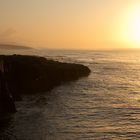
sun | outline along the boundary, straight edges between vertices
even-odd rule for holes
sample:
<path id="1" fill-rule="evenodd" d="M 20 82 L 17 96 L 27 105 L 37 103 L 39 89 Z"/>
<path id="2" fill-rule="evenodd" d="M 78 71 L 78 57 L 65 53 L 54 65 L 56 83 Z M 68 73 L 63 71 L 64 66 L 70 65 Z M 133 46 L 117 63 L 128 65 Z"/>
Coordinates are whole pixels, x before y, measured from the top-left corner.
<path id="1" fill-rule="evenodd" d="M 139 9 L 135 9 L 133 12 L 135 13 L 132 13 L 132 17 L 130 17 L 130 20 L 128 26 L 129 24 L 128 28 L 129 26 L 128 32 L 129 30 L 128 34 L 130 39 L 136 43 L 140 43 L 140 6 Z"/>
<path id="2" fill-rule="evenodd" d="M 140 4 L 136 5 L 135 5 L 131 7 L 127 10 L 123 16 L 121 28 L 121 33 L 123 40 L 129 44 L 133 45 L 135 47 L 139 47 L 140 49 Z"/>

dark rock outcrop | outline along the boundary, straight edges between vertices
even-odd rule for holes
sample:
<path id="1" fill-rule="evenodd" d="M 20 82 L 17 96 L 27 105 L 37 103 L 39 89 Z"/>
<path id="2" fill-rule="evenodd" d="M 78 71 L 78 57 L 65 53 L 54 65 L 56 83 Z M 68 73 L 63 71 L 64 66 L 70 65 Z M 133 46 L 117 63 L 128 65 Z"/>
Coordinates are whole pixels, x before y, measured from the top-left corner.
<path id="1" fill-rule="evenodd" d="M 75 64 L 63 63 L 51 60 L 47 60 L 46 58 L 34 56 L 33 56 L 13 55 L 9 56 L 0 55 L 0 61 L 2 60 L 4 61 L 5 75 L 5 79 L 6 79 L 9 90 L 13 99 L 16 100 L 20 99 L 22 94 L 28 94 L 39 93 L 47 91 L 52 89 L 52 88 L 61 84 L 64 82 L 78 79 L 78 78 L 83 76 L 87 76 L 90 72 L 89 68 L 80 64 Z M 12 102 L 6 97 L 7 102 Z M 6 94 L 4 95 L 0 95 L 1 96 L 7 96 Z M 3 92 L 6 93 L 8 92 Z"/>
<path id="2" fill-rule="evenodd" d="M 6 80 L 5 80 L 4 76 L 0 70 L 0 114 L 4 114 L 8 112 L 11 113 L 15 112 L 16 110 L 14 102 L 12 98 L 12 94 L 11 96 L 10 93 L 8 89 Z"/>
<path id="3" fill-rule="evenodd" d="M 12 113 L 16 112 L 16 108 L 11 94 L 10 93 L 8 89 L 8 87 L 6 79 L 4 75 L 4 72 L 2 70 L 3 65 L 4 64 L 0 65 L 0 122 L 1 120 L 1 119 L 7 115 L 7 113 Z"/>

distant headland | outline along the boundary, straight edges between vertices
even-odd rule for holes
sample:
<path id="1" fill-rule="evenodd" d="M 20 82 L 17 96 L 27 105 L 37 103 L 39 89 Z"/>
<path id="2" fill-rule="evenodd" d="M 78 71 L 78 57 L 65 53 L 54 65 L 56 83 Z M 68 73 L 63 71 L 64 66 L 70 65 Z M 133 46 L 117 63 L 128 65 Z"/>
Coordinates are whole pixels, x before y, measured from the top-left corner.
<path id="1" fill-rule="evenodd" d="M 20 45 L 6 44 L 0 44 L 0 49 L 12 50 L 17 49 L 33 49 L 31 47 Z"/>

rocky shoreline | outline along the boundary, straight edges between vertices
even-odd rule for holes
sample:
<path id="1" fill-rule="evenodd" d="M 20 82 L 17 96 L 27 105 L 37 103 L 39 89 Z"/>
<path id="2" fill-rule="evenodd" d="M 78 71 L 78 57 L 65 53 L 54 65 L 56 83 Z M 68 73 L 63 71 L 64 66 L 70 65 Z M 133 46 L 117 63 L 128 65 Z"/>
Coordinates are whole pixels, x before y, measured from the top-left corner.
<path id="1" fill-rule="evenodd" d="M 16 108 L 14 102 L 22 99 L 22 94 L 35 94 L 42 93 L 48 91 L 61 84 L 69 81 L 76 80 L 81 77 L 86 76 L 88 76 L 90 72 L 89 68 L 80 64 L 67 63 L 57 62 L 59 61 L 47 60 L 46 58 L 42 57 L 35 56 L 15 55 L 0 55 L 1 68 L 0 69 L 1 72 L 0 77 L 0 116 L 1 118 L 4 114 L 16 112 Z"/>

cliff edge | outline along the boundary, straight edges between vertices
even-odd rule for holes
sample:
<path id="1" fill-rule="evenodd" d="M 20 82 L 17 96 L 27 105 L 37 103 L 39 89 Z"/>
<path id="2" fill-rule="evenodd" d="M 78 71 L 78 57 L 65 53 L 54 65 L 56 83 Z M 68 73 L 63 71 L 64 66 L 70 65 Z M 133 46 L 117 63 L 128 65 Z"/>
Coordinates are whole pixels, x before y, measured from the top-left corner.
<path id="1" fill-rule="evenodd" d="M 3 81 L 3 76 L 0 76 L 1 85 L 0 88 L 0 100 L 3 100 L 3 96 L 7 102 L 7 103 L 12 104 L 11 102 L 13 101 L 13 106 L 6 105 L 9 107 L 11 106 L 12 111 L 16 111 L 17 110 L 12 108 L 14 108 L 14 101 L 18 100 L 21 98 L 22 94 L 33 94 L 42 93 L 46 91 L 50 90 L 54 87 L 59 85 L 65 82 L 75 80 L 83 76 L 88 76 L 90 72 L 89 68 L 83 65 L 79 64 L 66 63 L 62 63 L 57 61 L 49 60 L 43 57 L 34 56 L 14 55 L 4 56 L 6 55 L 0 55 L 0 62 L 3 62 L 3 65 L 1 69 L 4 69 L 4 79 Z M 10 112 L 8 107 L 7 109 L 7 107 L 0 104 L 0 109 L 6 110 L 4 111 L 6 112 Z M 2 90 L 3 87 L 8 89 Z M 4 80 L 6 82 L 3 84 Z"/>

